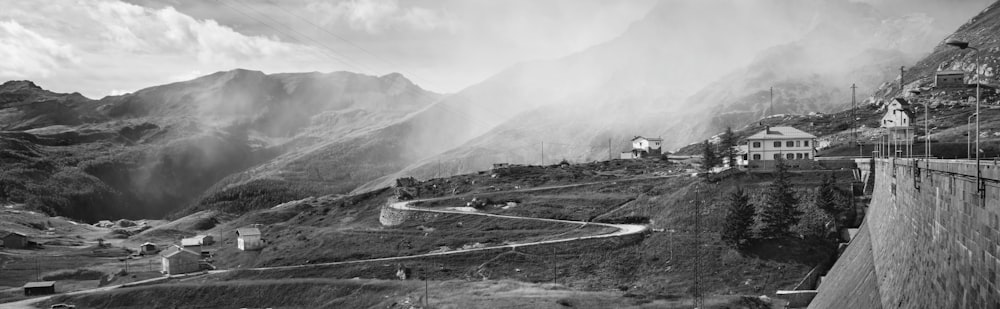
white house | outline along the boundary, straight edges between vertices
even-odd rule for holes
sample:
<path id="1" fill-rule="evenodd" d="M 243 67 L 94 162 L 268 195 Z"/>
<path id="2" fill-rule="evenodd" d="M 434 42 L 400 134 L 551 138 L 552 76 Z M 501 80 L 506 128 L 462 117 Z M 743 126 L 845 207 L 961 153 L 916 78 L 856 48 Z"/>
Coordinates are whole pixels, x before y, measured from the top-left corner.
<path id="1" fill-rule="evenodd" d="M 237 245 L 239 249 L 244 251 L 251 250 L 257 250 L 262 248 L 264 244 L 261 238 L 261 233 L 259 229 L 251 227 L 252 228 L 240 228 L 236 231 L 238 239 L 237 240 Z"/>
<path id="2" fill-rule="evenodd" d="M 747 138 L 747 148 L 748 168 L 760 170 L 773 168 L 774 162 L 779 159 L 790 160 L 812 160 L 815 156 L 815 142 L 816 136 L 797 129 L 792 127 L 766 127 L 766 129 Z"/>
<path id="3" fill-rule="evenodd" d="M 636 136 L 631 140 L 632 148 L 630 152 L 622 152 L 620 158 L 623 159 L 631 159 L 649 157 L 656 157 L 662 155 L 662 138 L 648 138 L 640 136 Z"/>
<path id="4" fill-rule="evenodd" d="M 188 273 L 198 271 L 200 268 L 200 254 L 180 247 L 176 246 L 170 249 L 169 249 L 162 255 L 161 268 L 161 272 L 167 275 Z"/>
<path id="5" fill-rule="evenodd" d="M 885 129 L 888 136 L 889 149 L 887 149 L 890 155 L 894 155 L 898 151 L 903 151 L 908 152 L 914 141 L 915 127 L 913 123 L 916 118 L 910 109 L 910 104 L 904 99 L 900 98 L 896 98 L 886 105 L 886 112 L 881 119 L 880 126 Z"/>

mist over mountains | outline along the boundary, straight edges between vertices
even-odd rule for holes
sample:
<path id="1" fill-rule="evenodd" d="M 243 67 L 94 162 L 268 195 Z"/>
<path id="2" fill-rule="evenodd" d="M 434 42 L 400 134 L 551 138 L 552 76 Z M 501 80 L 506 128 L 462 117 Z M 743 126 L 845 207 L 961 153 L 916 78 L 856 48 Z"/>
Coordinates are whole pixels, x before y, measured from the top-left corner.
<path id="1" fill-rule="evenodd" d="M 492 163 L 554 164 L 564 159 L 576 162 L 607 159 L 622 150 L 626 141 L 637 135 L 664 137 L 668 150 L 704 139 L 729 126 L 740 127 L 769 113 L 769 88 L 774 87 L 773 113 L 830 112 L 850 104 L 850 84 L 857 84 L 859 100 L 876 94 L 875 88 L 898 77 L 898 68 L 920 59 L 969 16 L 899 12 L 884 2 L 808 1 L 665 1 L 660 3 L 617 38 L 569 56 L 520 63 L 455 94 L 443 95 L 424 90 L 399 73 L 377 77 L 346 72 L 269 74 L 247 70 L 222 71 L 188 81 L 147 88 L 129 94 L 93 100 L 77 94 L 55 94 L 23 80 L 0 85 L 1 200 L 86 220 L 126 217 L 159 217 L 172 213 L 209 208 L 238 212 L 320 194 L 343 194 L 378 188 L 403 175 L 427 178 L 486 169 Z"/>

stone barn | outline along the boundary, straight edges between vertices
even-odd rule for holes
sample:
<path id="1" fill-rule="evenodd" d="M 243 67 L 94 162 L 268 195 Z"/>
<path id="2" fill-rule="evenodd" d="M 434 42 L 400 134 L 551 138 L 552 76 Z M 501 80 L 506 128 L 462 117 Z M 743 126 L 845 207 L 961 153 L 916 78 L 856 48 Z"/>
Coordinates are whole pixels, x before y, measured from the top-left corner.
<path id="1" fill-rule="evenodd" d="M 200 264 L 201 254 L 192 251 L 178 247 L 174 250 L 167 250 L 171 252 L 162 255 L 162 268 L 161 272 L 168 275 L 181 274 L 198 271 L 200 268 Z"/>
<path id="2" fill-rule="evenodd" d="M 258 250 L 262 248 L 264 244 L 261 238 L 261 233 L 259 229 L 254 227 L 249 228 L 241 228 L 236 231 L 238 239 L 237 240 L 237 247 L 241 250 L 245 251 L 252 250 Z"/>

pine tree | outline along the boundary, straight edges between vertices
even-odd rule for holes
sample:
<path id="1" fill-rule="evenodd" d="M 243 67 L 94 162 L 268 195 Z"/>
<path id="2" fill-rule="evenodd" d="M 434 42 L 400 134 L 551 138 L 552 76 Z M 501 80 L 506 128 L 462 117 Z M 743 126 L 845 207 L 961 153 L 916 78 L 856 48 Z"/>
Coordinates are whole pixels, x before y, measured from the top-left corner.
<path id="1" fill-rule="evenodd" d="M 731 128 L 732 127 L 727 127 L 725 132 L 722 135 L 720 139 L 719 150 L 719 155 L 720 161 L 729 162 L 729 167 L 735 167 L 735 160 L 737 153 L 735 149 L 737 141 L 736 137 Z"/>
<path id="2" fill-rule="evenodd" d="M 827 175 L 829 176 L 824 177 L 823 181 L 817 191 L 815 198 L 816 206 L 831 216 L 836 217 L 840 211 L 840 210 L 837 204 L 837 192 L 835 184 L 837 182 L 832 174 Z"/>
<path id="3" fill-rule="evenodd" d="M 712 144 L 706 139 L 703 144 L 703 158 L 702 163 L 703 167 L 706 171 L 711 169 L 716 166 L 717 166 L 718 158 L 716 154 L 715 150 Z"/>
<path id="4" fill-rule="evenodd" d="M 796 206 L 798 202 L 788 177 L 787 167 L 780 158 L 776 163 L 775 180 L 768 186 L 761 216 L 761 220 L 764 224 L 762 234 L 766 237 L 779 237 L 787 234 L 791 227 L 798 223 L 801 212 Z"/>
<path id="5" fill-rule="evenodd" d="M 751 229 L 754 223 L 755 208 L 749 203 L 749 197 L 742 188 L 738 188 L 737 190 L 730 194 L 729 199 L 728 210 L 721 235 L 723 241 L 733 247 L 741 250 L 746 248 L 752 238 L 752 233 Z"/>

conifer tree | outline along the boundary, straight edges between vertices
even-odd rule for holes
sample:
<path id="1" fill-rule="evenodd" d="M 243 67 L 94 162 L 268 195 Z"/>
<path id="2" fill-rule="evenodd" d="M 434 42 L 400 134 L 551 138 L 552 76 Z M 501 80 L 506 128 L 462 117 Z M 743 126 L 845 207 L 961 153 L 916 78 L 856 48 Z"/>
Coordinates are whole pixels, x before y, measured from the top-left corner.
<path id="1" fill-rule="evenodd" d="M 718 149 L 719 155 L 718 156 L 722 162 L 729 162 L 729 167 L 735 167 L 735 160 L 737 153 L 735 149 L 737 141 L 736 137 L 731 128 L 732 127 L 727 127 L 725 131 L 720 138 L 719 151 Z"/>
<path id="2" fill-rule="evenodd" d="M 721 235 L 723 241 L 733 247 L 741 250 L 746 248 L 752 238 L 752 227 L 754 223 L 755 208 L 749 203 L 749 197 L 742 188 L 738 188 L 737 190 L 730 194 L 728 201 L 728 210 Z"/>
<path id="3" fill-rule="evenodd" d="M 798 223 L 801 212 L 797 207 L 798 200 L 795 195 L 788 177 L 787 167 L 782 159 L 776 160 L 775 175 L 775 179 L 768 187 L 762 207 L 761 220 L 764 225 L 761 233 L 766 237 L 779 237 L 788 233 L 791 227 Z"/>
<path id="4" fill-rule="evenodd" d="M 702 165 L 705 170 L 710 170 L 717 165 L 718 159 L 716 152 L 712 144 L 706 139 L 703 144 L 703 156 Z"/>

